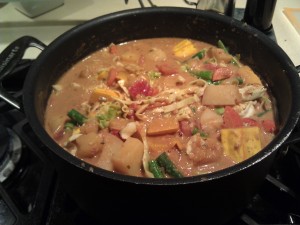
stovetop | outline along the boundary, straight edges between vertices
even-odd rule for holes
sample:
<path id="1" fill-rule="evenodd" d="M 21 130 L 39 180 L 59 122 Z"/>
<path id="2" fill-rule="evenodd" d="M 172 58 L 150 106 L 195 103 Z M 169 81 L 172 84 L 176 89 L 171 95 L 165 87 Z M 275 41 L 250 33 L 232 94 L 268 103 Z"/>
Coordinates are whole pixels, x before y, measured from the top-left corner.
<path id="1" fill-rule="evenodd" d="M 98 225 L 98 223 L 84 213 L 68 195 L 64 190 L 60 184 L 55 171 L 47 157 L 44 154 L 45 148 L 41 142 L 36 138 L 25 117 L 21 112 L 11 108 L 1 100 L 0 102 L 0 130 L 1 134 L 0 139 L 0 168 L 7 168 L 0 175 L 0 224 L 11 225 L 87 225 Z M 300 224 L 300 143 L 292 143 L 280 149 L 272 167 L 263 184 L 251 201 L 241 214 L 228 223 L 235 225 L 276 224 Z M 7 89 L 18 98 L 22 97 L 22 83 L 33 60 L 24 60 L 14 72 L 10 79 L 4 82 Z M 300 129 L 299 123 L 293 133 L 295 135 L 299 133 Z M 3 166 L 8 160 L 10 167 Z M 10 149 L 7 153 L 3 153 L 4 149 Z"/>

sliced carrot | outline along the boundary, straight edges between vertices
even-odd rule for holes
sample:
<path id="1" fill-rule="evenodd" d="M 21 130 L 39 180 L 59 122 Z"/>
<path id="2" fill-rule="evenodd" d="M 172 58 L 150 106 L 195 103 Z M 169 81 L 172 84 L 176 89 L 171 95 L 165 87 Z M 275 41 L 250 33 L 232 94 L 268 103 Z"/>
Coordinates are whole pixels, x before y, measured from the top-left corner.
<path id="1" fill-rule="evenodd" d="M 179 124 L 176 118 L 173 116 L 174 117 L 161 118 L 157 118 L 153 119 L 151 123 L 149 124 L 147 132 L 148 135 L 159 135 L 168 134 L 172 134 L 178 131 L 179 129 Z"/>
<path id="2" fill-rule="evenodd" d="M 116 81 L 116 80 L 118 73 L 116 69 L 114 68 L 110 69 L 110 70 L 108 74 L 107 80 L 107 84 L 108 86 L 112 86 Z"/>
<path id="3" fill-rule="evenodd" d="M 95 88 L 97 89 L 94 89 L 90 97 L 89 101 L 90 103 L 94 103 L 100 100 L 101 97 L 103 97 L 107 99 L 111 99 L 118 98 L 120 97 L 119 93 L 113 90 L 100 88 Z"/>

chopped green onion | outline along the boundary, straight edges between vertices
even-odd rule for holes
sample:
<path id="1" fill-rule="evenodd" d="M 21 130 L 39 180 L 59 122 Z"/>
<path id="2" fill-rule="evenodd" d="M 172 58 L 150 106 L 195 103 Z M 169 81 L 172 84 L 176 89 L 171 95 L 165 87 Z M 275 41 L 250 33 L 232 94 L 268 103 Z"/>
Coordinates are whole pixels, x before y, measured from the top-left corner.
<path id="1" fill-rule="evenodd" d="M 67 130 L 73 130 L 75 126 L 76 125 L 72 122 L 66 122 L 64 126 L 64 129 Z"/>
<path id="2" fill-rule="evenodd" d="M 232 60 L 231 58 L 231 64 L 235 65 L 239 67 L 241 67 L 241 65 L 236 57 L 233 56 Z"/>
<path id="3" fill-rule="evenodd" d="M 261 117 L 270 111 L 272 110 L 266 110 L 262 112 L 257 114 L 256 116 L 259 117 Z"/>
<path id="4" fill-rule="evenodd" d="M 169 158 L 165 151 L 156 159 L 156 160 L 158 164 L 159 165 L 165 169 L 166 173 L 167 173 L 171 176 L 176 178 L 180 178 L 184 176 L 178 171 L 178 170 L 171 160 Z"/>
<path id="5" fill-rule="evenodd" d="M 156 160 L 151 160 L 149 163 L 149 171 L 153 174 L 155 178 L 165 178 L 165 176 L 158 164 Z"/>
<path id="6" fill-rule="evenodd" d="M 148 73 L 148 77 L 149 76 L 151 80 L 153 80 L 157 79 L 161 77 L 161 73 L 156 71 L 149 71 Z"/>
<path id="7" fill-rule="evenodd" d="M 193 135 L 194 135 L 199 132 L 199 130 L 196 126 L 194 129 L 193 127 L 192 134 Z"/>
<path id="8" fill-rule="evenodd" d="M 237 82 L 238 80 L 238 85 L 240 85 L 244 83 L 244 80 L 240 77 L 236 77 Z"/>
<path id="9" fill-rule="evenodd" d="M 109 121 L 117 117 L 121 114 L 121 110 L 120 106 L 112 104 L 112 106 L 111 104 L 107 110 L 108 111 L 103 111 L 102 114 L 98 114 L 97 117 L 99 124 L 100 128 L 103 129 L 108 127 L 109 123 Z"/>
<path id="10" fill-rule="evenodd" d="M 220 115 L 223 115 L 225 111 L 225 108 L 223 107 L 216 107 L 215 110 L 216 113 Z"/>
<path id="11" fill-rule="evenodd" d="M 196 107 L 192 106 L 190 106 L 191 111 L 194 113 L 196 112 Z"/>
<path id="12" fill-rule="evenodd" d="M 221 40 L 218 40 L 218 44 L 217 42 L 219 48 L 223 49 L 224 51 L 225 52 L 229 54 L 229 52 L 227 48 L 225 46 Z"/>
<path id="13" fill-rule="evenodd" d="M 67 115 L 75 122 L 80 125 L 81 125 L 86 122 L 87 118 L 79 112 L 77 110 L 73 109 L 69 111 Z"/>
<path id="14" fill-rule="evenodd" d="M 207 138 L 208 136 L 209 135 L 205 132 L 201 131 L 200 134 L 201 137 L 203 138 Z"/>
<path id="15" fill-rule="evenodd" d="M 192 58 L 196 58 L 196 57 L 200 59 L 201 59 L 205 56 L 206 50 L 204 49 L 200 51 L 199 52 L 192 56 Z"/>
<path id="16" fill-rule="evenodd" d="M 211 81 L 212 79 L 213 72 L 211 71 L 192 71 L 193 74 L 198 78 L 200 78 L 204 80 Z"/>
<path id="17" fill-rule="evenodd" d="M 212 84 L 215 85 L 219 85 L 223 82 L 220 80 L 216 81 L 213 81 Z"/>

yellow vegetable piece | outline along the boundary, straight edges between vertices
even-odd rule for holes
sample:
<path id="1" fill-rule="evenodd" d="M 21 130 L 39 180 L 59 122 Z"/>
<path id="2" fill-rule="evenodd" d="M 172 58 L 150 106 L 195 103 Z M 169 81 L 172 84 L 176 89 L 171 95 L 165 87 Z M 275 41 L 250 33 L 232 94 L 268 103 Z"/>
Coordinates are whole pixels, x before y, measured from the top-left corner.
<path id="1" fill-rule="evenodd" d="M 260 129 L 257 127 L 248 127 L 246 128 L 242 128 L 222 129 L 221 132 L 221 139 L 225 155 L 229 156 L 237 163 L 249 158 L 261 150 L 262 146 L 261 147 L 260 134 Z"/>
<path id="2" fill-rule="evenodd" d="M 119 72 L 116 77 L 117 80 L 122 80 L 127 81 L 128 75 L 129 77 L 129 74 L 125 72 Z"/>
<path id="3" fill-rule="evenodd" d="M 173 51 L 175 55 L 175 56 L 184 58 L 185 57 L 190 56 L 196 53 L 197 51 L 197 50 L 193 44 L 190 40 L 184 39 L 186 40 L 184 40 L 180 42 L 176 45 L 174 46 Z"/>
<path id="4" fill-rule="evenodd" d="M 108 76 L 108 71 L 107 70 L 103 70 L 98 73 L 98 78 L 97 76 L 98 80 L 103 80 L 107 78 Z"/>
<path id="5" fill-rule="evenodd" d="M 102 97 L 107 99 L 118 98 L 120 97 L 120 94 L 117 92 L 113 90 L 108 89 L 104 89 L 98 88 L 94 90 L 91 95 L 89 101 L 90 103 L 94 103 L 100 100 Z"/>

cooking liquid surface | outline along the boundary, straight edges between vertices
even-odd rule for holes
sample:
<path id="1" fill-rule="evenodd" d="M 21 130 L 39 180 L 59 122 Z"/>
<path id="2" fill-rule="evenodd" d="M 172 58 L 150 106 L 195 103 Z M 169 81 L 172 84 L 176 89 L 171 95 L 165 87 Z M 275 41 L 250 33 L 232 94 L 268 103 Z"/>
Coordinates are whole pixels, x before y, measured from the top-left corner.
<path id="1" fill-rule="evenodd" d="M 155 159 L 165 151 L 170 159 L 184 176 L 191 176 L 216 171 L 233 165 L 253 155 L 271 141 L 276 131 L 272 106 L 267 90 L 253 71 L 223 49 L 203 42 L 176 38 L 157 38 L 134 41 L 117 45 L 113 44 L 83 59 L 66 72 L 53 87 L 53 91 L 49 99 L 45 117 L 45 127 L 50 136 L 67 151 L 79 158 L 96 166 L 116 172 L 137 176 L 151 176 L 148 170 L 148 162 Z M 68 114 L 73 108 L 86 118 L 82 124 L 75 122 Z M 126 151 L 137 145 L 132 157 L 119 151 Z M 119 162 L 120 157 L 127 159 L 126 166 Z M 128 140 L 128 147 L 123 147 Z"/>

